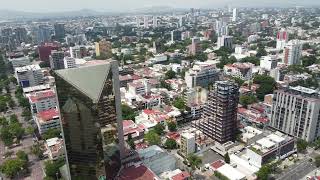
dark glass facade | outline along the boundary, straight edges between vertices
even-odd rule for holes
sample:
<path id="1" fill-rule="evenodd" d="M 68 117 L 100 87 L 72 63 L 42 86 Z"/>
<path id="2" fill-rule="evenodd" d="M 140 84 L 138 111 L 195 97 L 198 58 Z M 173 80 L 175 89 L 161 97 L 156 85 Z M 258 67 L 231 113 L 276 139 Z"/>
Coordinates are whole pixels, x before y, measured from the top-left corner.
<path id="1" fill-rule="evenodd" d="M 64 137 L 65 141 L 67 162 L 70 172 L 71 179 L 82 180 L 90 180 L 99 179 L 99 177 L 104 177 L 107 179 L 114 179 L 120 169 L 121 165 L 119 138 L 117 122 L 116 103 L 112 73 L 111 68 L 107 76 L 101 94 L 96 102 L 88 97 L 87 95 L 75 87 L 63 78 L 56 74 L 55 73 L 56 83 L 56 87 L 58 98 Z"/>

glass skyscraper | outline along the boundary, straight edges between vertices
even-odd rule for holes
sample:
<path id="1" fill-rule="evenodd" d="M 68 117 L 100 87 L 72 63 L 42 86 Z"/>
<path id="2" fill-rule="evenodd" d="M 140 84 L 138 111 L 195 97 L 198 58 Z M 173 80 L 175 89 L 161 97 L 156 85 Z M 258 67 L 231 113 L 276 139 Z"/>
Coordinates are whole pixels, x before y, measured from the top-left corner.
<path id="1" fill-rule="evenodd" d="M 62 128 L 65 142 L 67 166 L 69 170 L 71 179 L 91 180 L 98 179 L 113 179 L 117 174 L 121 166 L 121 159 L 123 156 L 124 146 L 123 133 L 121 119 L 119 79 L 118 65 L 116 61 L 110 61 L 105 63 L 77 68 L 60 70 L 55 71 L 56 87 L 58 97 Z"/>

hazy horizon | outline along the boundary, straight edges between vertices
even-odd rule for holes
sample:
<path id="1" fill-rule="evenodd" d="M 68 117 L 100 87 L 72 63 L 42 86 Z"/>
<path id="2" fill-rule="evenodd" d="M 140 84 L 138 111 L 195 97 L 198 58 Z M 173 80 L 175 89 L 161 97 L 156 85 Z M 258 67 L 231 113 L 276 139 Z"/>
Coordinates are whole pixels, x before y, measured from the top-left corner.
<path id="1" fill-rule="evenodd" d="M 115 1 L 107 0 L 90 0 L 89 2 L 82 0 L 57 0 L 53 1 L 45 0 L 30 0 L 26 1 L 16 0 L 0 0 L 1 5 L 0 9 L 12 10 L 30 12 L 49 12 L 70 11 L 74 11 L 84 9 L 89 9 L 99 11 L 128 11 L 142 8 L 158 6 L 167 6 L 175 8 L 188 8 L 192 7 L 197 8 L 215 8 L 224 6 L 229 5 L 236 7 L 260 7 L 267 6 L 265 7 L 276 6 L 282 7 L 305 6 L 312 6 L 316 5 L 320 6 L 320 1 L 308 0 L 300 1 L 302 0 L 266 0 L 257 2 L 256 0 L 223 0 L 225 1 L 217 0 L 163 0 L 159 1 L 145 0 L 119 0 Z"/>

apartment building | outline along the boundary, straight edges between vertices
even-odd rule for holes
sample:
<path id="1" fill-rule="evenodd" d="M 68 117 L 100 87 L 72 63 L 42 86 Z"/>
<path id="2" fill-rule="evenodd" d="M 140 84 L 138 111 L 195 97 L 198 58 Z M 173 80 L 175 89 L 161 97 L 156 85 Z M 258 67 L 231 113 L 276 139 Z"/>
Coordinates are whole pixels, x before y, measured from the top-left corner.
<path id="1" fill-rule="evenodd" d="M 43 79 L 44 75 L 39 65 L 29 65 L 27 66 L 15 68 L 15 76 L 19 84 L 22 88 L 36 86 L 42 84 L 43 84 Z"/>
<path id="2" fill-rule="evenodd" d="M 314 140 L 320 136 L 319 125 L 320 127 L 320 118 L 319 114 L 320 110 L 320 100 L 318 92 L 315 90 L 299 86 L 295 87 L 291 87 L 283 89 L 277 90 L 274 92 L 272 108 L 272 112 L 271 121 L 270 125 L 275 128 L 279 130 L 294 136 L 305 140 L 309 142 Z"/>

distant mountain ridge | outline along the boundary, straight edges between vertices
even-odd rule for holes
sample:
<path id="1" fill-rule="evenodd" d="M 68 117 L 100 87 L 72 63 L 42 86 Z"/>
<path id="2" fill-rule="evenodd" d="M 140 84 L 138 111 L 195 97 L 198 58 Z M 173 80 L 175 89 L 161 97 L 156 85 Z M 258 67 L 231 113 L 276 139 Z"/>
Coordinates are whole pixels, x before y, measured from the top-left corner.
<path id="1" fill-rule="evenodd" d="M 106 13 L 96 11 L 88 9 L 84 9 L 76 11 L 72 11 L 52 12 L 29 12 L 10 10 L 9 10 L 4 9 L 0 10 L 0 19 L 5 20 L 3 19 L 9 20 L 18 19 L 22 19 L 43 18 L 63 17 L 83 16 L 92 16 L 106 14 Z"/>
<path id="2" fill-rule="evenodd" d="M 0 8 L 0 19 L 3 20 L 25 19 L 46 18 L 55 18 L 68 17 L 89 16 L 107 15 L 128 14 L 144 14 L 161 13 L 177 11 L 180 11 L 184 9 L 181 9 L 175 8 L 168 6 L 153 6 L 151 7 L 146 7 L 135 9 L 124 11 L 116 11 L 110 10 L 98 11 L 90 9 L 84 9 L 73 11 L 50 12 L 31 12 L 19 11 L 3 9 L 1 10 Z"/>

